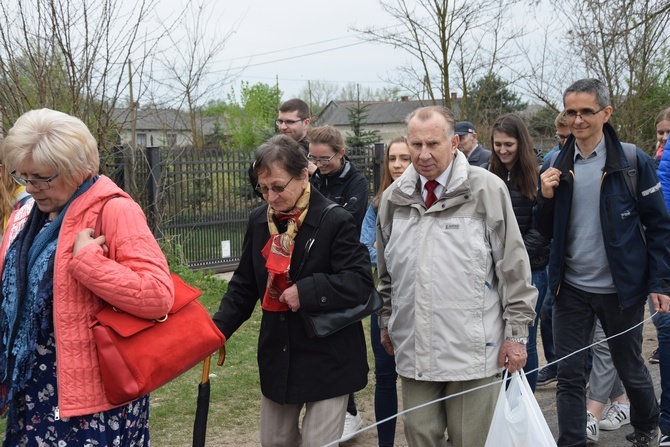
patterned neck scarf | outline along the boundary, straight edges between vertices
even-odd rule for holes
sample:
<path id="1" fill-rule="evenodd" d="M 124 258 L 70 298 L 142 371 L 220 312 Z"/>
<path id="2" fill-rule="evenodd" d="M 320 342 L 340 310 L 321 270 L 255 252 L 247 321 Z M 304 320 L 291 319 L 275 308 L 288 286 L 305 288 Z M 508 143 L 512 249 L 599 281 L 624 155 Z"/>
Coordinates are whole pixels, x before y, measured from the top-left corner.
<path id="1" fill-rule="evenodd" d="M 267 216 L 270 238 L 261 253 L 266 260 L 266 268 L 268 272 L 268 277 L 265 294 L 262 301 L 262 308 L 269 311 L 280 312 L 289 310 L 288 305 L 279 301 L 280 294 L 292 284 L 289 273 L 294 246 L 294 240 L 307 213 L 310 195 L 310 187 L 309 182 L 293 209 L 287 212 L 278 212 L 268 206 Z M 280 234 L 274 219 L 287 223 L 286 232 Z"/>

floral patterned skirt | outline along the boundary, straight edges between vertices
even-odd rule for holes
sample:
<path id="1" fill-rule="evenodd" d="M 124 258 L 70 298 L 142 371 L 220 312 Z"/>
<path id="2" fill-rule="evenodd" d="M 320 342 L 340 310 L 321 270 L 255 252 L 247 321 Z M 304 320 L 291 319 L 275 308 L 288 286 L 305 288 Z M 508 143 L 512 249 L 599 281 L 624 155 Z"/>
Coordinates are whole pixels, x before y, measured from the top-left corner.
<path id="1" fill-rule="evenodd" d="M 102 447 L 150 447 L 149 420 L 149 395 L 144 396 L 126 405 L 106 411 L 88 415 L 56 419 L 54 412 L 58 405 L 58 399 L 56 381 L 56 359 L 54 335 L 52 329 L 48 336 L 38 335 L 36 358 L 31 377 L 23 391 L 17 394 L 10 404 L 10 408 L 4 442 L 4 447 L 91 447 L 95 446 Z"/>

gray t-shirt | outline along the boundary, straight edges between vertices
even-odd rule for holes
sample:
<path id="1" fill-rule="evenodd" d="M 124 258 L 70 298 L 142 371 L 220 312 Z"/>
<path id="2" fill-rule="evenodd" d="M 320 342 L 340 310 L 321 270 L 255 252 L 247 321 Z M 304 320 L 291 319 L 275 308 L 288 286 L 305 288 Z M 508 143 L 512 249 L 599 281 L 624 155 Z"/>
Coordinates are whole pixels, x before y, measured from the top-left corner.
<path id="1" fill-rule="evenodd" d="M 600 217 L 600 186 L 606 158 L 606 149 L 603 137 L 587 160 L 583 158 L 580 151 L 575 150 L 574 175 L 574 186 L 571 211 L 568 228 L 565 264 L 565 281 L 569 284 L 586 292 L 603 294 L 616 292 L 608 262 L 604 245 Z"/>

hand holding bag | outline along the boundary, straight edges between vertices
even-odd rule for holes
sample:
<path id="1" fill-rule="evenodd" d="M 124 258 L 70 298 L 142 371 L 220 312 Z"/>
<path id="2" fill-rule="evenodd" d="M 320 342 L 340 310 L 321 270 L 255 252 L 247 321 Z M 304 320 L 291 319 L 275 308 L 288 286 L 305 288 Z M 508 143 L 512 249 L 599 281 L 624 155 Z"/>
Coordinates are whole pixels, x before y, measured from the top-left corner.
<path id="1" fill-rule="evenodd" d="M 556 447 L 556 443 L 524 374 L 520 371 L 511 376 L 509 386 L 505 390 L 505 386 L 509 374 L 505 371 L 503 381 L 486 442 L 484 447 Z"/>
<path id="2" fill-rule="evenodd" d="M 111 403 L 120 405 L 134 400 L 154 390 L 187 371 L 225 344 L 225 338 L 215 325 L 207 311 L 197 300 L 201 292 L 185 283 L 178 275 L 171 273 L 174 284 L 175 299 L 172 309 L 161 319 L 149 320 L 120 311 L 107 304 L 96 314 L 90 326 L 97 348 L 97 353 L 105 394 Z M 96 237 L 101 233 L 101 209 L 95 231 Z"/>
<path id="3" fill-rule="evenodd" d="M 353 307 L 333 310 L 311 312 L 300 310 L 305 326 L 309 338 L 320 337 L 325 337 L 334 333 L 350 325 L 359 321 L 380 309 L 383 305 L 383 300 L 374 288 L 366 302 Z M 323 212 L 319 223 L 307 243 L 304 256 L 298 271 L 295 276 L 297 279 L 308 259 L 311 248 L 316 238 L 321 223 L 329 212 L 335 207 L 340 205 L 332 204 L 326 207 Z"/>

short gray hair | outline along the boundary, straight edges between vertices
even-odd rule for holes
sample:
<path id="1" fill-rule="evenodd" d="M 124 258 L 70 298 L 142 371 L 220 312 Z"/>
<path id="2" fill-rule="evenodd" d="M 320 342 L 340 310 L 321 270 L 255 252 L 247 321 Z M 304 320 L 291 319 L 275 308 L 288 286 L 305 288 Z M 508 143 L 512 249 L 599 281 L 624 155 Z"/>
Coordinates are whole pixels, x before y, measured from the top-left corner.
<path id="1" fill-rule="evenodd" d="M 445 120 L 447 124 L 446 129 L 447 136 L 450 138 L 454 135 L 455 121 L 453 112 L 448 108 L 441 106 L 427 106 L 416 109 L 409 114 L 404 121 L 408 127 L 410 122 L 415 117 L 421 121 L 426 121 L 436 114 L 441 115 Z"/>
<path id="2" fill-rule="evenodd" d="M 601 108 L 603 108 L 611 105 L 609 93 L 607 86 L 597 79 L 591 78 L 585 78 L 587 79 L 582 79 L 575 82 L 566 89 L 563 95 L 563 102 L 565 106 L 565 100 L 568 94 L 575 93 L 583 93 L 594 94 L 596 102 Z"/>

